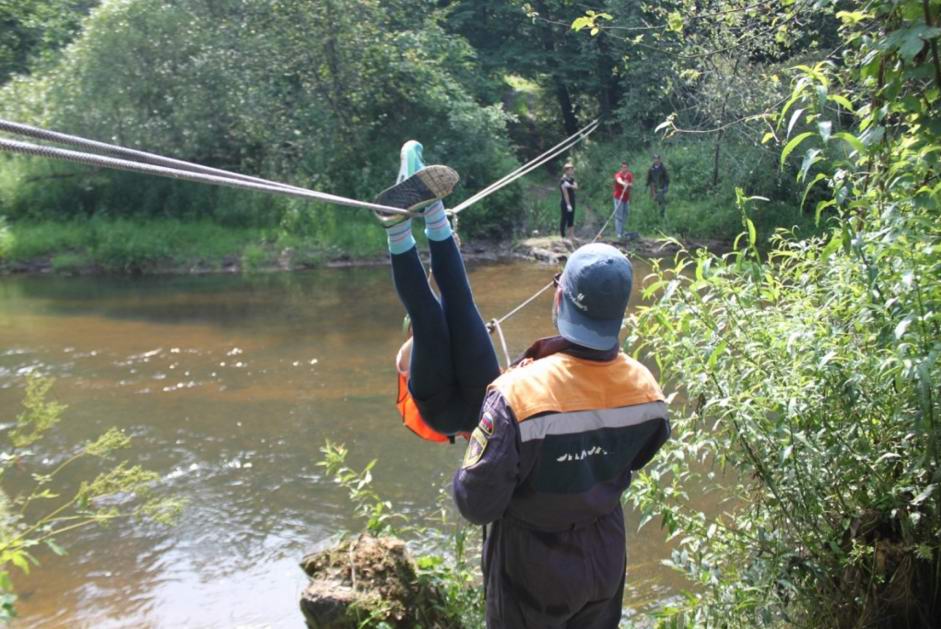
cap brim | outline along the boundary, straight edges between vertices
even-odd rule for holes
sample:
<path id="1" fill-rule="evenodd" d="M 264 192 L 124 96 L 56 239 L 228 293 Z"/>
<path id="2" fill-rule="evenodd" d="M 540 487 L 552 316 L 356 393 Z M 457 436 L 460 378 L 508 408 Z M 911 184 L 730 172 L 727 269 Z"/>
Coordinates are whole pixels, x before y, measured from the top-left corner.
<path id="1" fill-rule="evenodd" d="M 557 326 L 561 336 L 574 343 L 591 349 L 602 350 L 608 350 L 616 346 L 623 319 L 609 320 L 598 320 L 587 317 L 576 307 L 572 304 L 569 298 L 563 293 L 559 308 Z"/>

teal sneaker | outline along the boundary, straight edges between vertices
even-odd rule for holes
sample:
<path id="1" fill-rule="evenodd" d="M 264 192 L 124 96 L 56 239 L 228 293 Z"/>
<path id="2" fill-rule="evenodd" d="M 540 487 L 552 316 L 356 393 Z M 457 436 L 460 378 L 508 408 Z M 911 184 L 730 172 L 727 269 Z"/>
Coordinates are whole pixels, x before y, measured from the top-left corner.
<path id="1" fill-rule="evenodd" d="M 459 174 L 450 167 L 442 165 L 432 165 L 424 168 L 397 184 L 383 191 L 373 201 L 378 204 L 410 210 L 414 210 L 441 199 L 449 195 L 459 180 Z"/>

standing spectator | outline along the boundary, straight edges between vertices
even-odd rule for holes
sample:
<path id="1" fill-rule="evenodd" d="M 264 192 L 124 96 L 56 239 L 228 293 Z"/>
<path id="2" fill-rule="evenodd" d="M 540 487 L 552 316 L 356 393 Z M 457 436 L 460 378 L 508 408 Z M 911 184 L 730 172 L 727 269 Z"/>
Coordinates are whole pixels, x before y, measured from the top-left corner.
<path id="1" fill-rule="evenodd" d="M 560 223 L 560 233 L 562 238 L 571 237 L 573 233 L 576 202 L 575 191 L 579 188 L 573 174 L 575 171 L 574 166 L 571 162 L 567 162 L 563 168 L 563 175 L 560 181 L 561 198 L 560 203 L 561 218 Z"/>
<path id="2" fill-rule="evenodd" d="M 665 167 L 662 163 L 659 155 L 655 155 L 653 163 L 647 173 L 646 185 L 650 191 L 651 197 L 659 208 L 661 220 L 665 216 L 666 200 L 669 184 L 669 176 Z"/>
<path id="3" fill-rule="evenodd" d="M 633 174 L 630 170 L 626 161 L 622 161 L 619 169 L 614 175 L 613 199 L 616 234 L 618 239 L 623 238 L 625 225 L 629 217 L 630 205 L 630 197 L 634 179 Z"/>

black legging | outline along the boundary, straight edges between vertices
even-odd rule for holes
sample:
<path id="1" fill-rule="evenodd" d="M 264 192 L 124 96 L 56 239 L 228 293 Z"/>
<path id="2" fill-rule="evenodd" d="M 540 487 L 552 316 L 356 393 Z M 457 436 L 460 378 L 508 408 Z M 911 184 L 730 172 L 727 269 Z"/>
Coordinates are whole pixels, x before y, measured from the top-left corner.
<path id="1" fill-rule="evenodd" d="M 560 234 L 562 238 L 566 238 L 567 233 L 567 228 L 571 228 L 574 227 L 575 206 L 574 200 L 571 204 L 571 211 L 568 211 L 566 201 L 563 199 L 560 204 L 560 211 L 561 215 L 560 222 Z"/>
<path id="2" fill-rule="evenodd" d="M 409 372 L 409 389 L 426 423 L 436 431 L 448 435 L 472 430 L 478 422 L 480 409 L 487 386 L 501 374 L 497 358 L 484 323 L 474 302 L 461 255 L 453 238 L 442 241 L 429 240 L 432 271 L 441 293 L 440 302 L 429 285 L 416 246 L 402 254 L 391 254 L 394 285 L 412 321 L 413 339 Z"/>

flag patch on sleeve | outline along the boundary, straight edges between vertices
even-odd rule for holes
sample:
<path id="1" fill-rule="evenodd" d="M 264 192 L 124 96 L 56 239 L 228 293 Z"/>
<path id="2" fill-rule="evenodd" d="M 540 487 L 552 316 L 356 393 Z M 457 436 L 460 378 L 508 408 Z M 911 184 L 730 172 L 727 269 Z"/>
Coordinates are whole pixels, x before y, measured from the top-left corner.
<path id="1" fill-rule="evenodd" d="M 475 465 L 482 457 L 488 443 L 488 435 L 485 435 L 479 425 L 472 433 L 465 453 L 462 468 L 465 469 Z"/>

